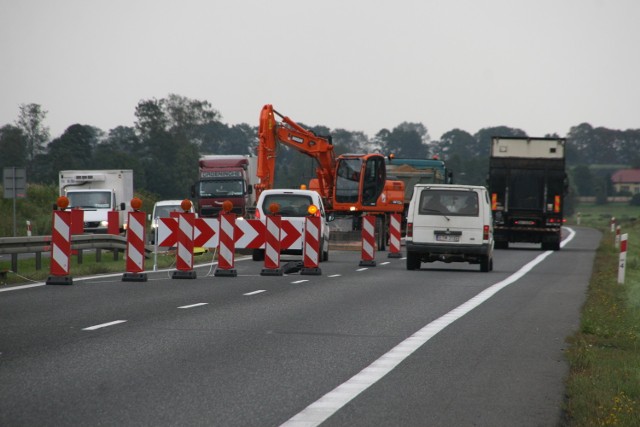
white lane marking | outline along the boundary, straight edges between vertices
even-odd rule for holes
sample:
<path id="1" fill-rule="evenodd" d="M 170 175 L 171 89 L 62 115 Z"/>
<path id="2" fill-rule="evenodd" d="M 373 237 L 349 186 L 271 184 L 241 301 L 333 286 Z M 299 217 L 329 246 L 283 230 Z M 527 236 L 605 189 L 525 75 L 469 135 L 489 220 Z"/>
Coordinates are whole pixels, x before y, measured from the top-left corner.
<path id="1" fill-rule="evenodd" d="M 327 276 L 327 277 L 331 278 L 335 277 L 339 277 L 342 275 L 340 274 L 335 274 Z"/>
<path id="2" fill-rule="evenodd" d="M 362 268 L 355 270 L 358 272 L 368 270 L 368 268 L 364 267 L 366 268 Z"/>
<path id="3" fill-rule="evenodd" d="M 384 262 L 381 262 L 380 265 L 385 265 L 391 263 L 388 261 Z"/>
<path id="4" fill-rule="evenodd" d="M 208 305 L 210 303 L 198 303 L 194 304 L 182 306 L 176 307 L 179 309 L 185 309 L 202 306 L 204 305 Z"/>
<path id="5" fill-rule="evenodd" d="M 390 372 L 410 355 L 445 328 L 486 301 L 502 289 L 518 280 L 555 251 L 545 251 L 506 279 L 491 286 L 453 310 L 428 324 L 385 354 L 344 383 L 329 392 L 281 425 L 286 427 L 303 426 L 307 427 L 319 425 L 333 415 L 342 407 Z M 563 246 L 574 238 L 575 233 L 572 229 L 568 228 L 570 235 L 560 244 Z"/>
<path id="6" fill-rule="evenodd" d="M 102 324 L 96 325 L 89 327 L 81 329 L 89 331 L 98 329 L 106 327 L 111 326 L 122 323 L 127 322 L 126 320 L 118 320 L 116 321 L 110 322 Z"/>
<path id="7" fill-rule="evenodd" d="M 250 296 L 265 292 L 267 291 L 265 290 L 257 290 L 255 291 L 243 294 L 245 296 Z"/>
<path id="8" fill-rule="evenodd" d="M 300 280 L 292 282 L 290 283 L 294 284 L 297 284 L 307 282 L 310 280 L 306 279 L 302 279 L 304 280 Z"/>

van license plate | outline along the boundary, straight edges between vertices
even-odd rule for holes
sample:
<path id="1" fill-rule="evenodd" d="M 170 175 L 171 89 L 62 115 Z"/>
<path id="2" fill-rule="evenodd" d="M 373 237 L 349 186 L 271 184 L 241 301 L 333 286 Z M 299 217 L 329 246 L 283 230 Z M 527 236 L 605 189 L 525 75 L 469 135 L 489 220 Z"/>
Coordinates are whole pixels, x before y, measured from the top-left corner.
<path id="1" fill-rule="evenodd" d="M 436 237 L 436 241 L 449 242 L 459 242 L 460 238 L 460 236 L 456 235 L 450 235 L 438 234 L 434 237 Z"/>

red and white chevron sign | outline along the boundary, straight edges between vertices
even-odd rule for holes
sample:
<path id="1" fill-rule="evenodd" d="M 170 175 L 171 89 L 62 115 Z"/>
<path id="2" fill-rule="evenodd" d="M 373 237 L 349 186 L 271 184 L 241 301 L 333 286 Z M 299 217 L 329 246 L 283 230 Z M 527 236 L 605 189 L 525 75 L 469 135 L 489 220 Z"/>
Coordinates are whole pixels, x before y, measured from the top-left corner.
<path id="1" fill-rule="evenodd" d="M 52 275 L 61 276 L 69 275 L 70 271 L 71 239 L 71 215 L 70 211 L 53 211 L 53 218 L 50 271 Z"/>
<path id="2" fill-rule="evenodd" d="M 158 246 L 174 247 L 177 243 L 177 234 L 178 222 L 177 218 L 158 218 L 158 228 L 156 229 Z"/>
<path id="3" fill-rule="evenodd" d="M 196 218 L 194 226 L 194 247 L 217 248 L 219 241 L 219 220 L 215 218 Z"/>
<path id="4" fill-rule="evenodd" d="M 244 220 L 239 218 L 236 222 L 236 230 L 235 241 L 236 239 L 235 248 L 243 248 L 254 249 L 263 247 L 265 242 L 264 235 L 266 227 L 263 221 L 255 219 Z"/>

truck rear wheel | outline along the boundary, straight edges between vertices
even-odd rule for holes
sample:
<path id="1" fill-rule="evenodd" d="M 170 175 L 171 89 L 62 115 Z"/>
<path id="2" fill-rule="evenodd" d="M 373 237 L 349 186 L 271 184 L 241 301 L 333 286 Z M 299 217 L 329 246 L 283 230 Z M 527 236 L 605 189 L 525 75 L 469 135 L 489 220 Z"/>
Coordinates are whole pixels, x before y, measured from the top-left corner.
<path id="1" fill-rule="evenodd" d="M 406 265 L 407 270 L 416 270 L 420 269 L 420 265 L 421 263 L 420 258 L 418 253 L 414 252 L 407 252 Z"/>

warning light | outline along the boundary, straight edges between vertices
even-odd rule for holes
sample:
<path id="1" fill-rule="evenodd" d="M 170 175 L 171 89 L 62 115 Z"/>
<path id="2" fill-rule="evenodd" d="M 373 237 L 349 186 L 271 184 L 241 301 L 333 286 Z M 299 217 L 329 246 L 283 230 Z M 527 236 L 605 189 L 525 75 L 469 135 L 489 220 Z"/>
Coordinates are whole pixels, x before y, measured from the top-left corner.
<path id="1" fill-rule="evenodd" d="M 301 184 L 300 189 L 302 190 L 306 190 L 307 188 L 306 184 Z"/>
<path id="2" fill-rule="evenodd" d="M 280 205 L 277 203 L 271 203 L 269 206 L 269 210 L 271 214 L 277 214 L 280 210 Z"/>
<path id="3" fill-rule="evenodd" d="M 63 210 L 67 208 L 69 205 L 69 199 L 65 196 L 61 196 L 57 199 L 56 203 L 59 208 Z"/>
<path id="4" fill-rule="evenodd" d="M 230 213 L 233 207 L 233 203 L 231 201 L 227 200 L 225 200 L 222 205 L 222 208 L 225 213 Z"/>
<path id="5" fill-rule="evenodd" d="M 184 199 L 181 203 L 181 207 L 184 212 L 188 212 L 191 208 L 192 207 L 192 203 L 190 200 L 186 199 Z"/>
<path id="6" fill-rule="evenodd" d="M 316 214 L 318 211 L 318 207 L 312 204 L 313 205 L 309 205 L 307 210 L 310 215 L 316 215 Z"/>
<path id="7" fill-rule="evenodd" d="M 135 197 L 131 199 L 130 204 L 133 210 L 138 211 L 142 206 L 142 200 L 139 198 Z"/>

